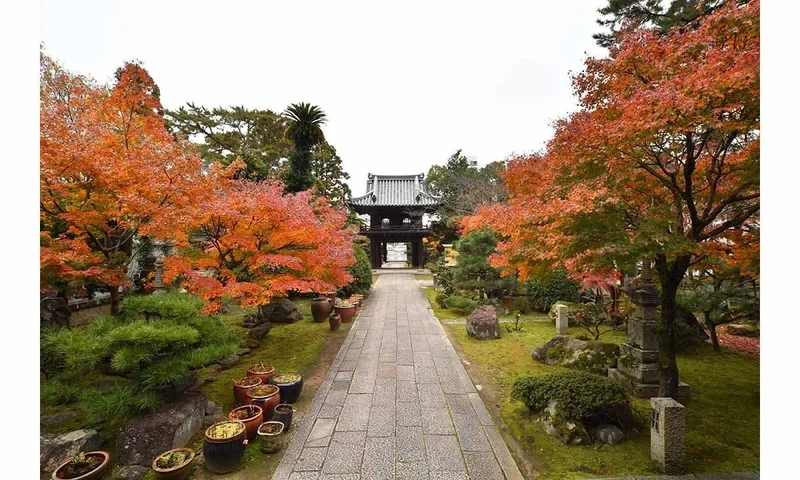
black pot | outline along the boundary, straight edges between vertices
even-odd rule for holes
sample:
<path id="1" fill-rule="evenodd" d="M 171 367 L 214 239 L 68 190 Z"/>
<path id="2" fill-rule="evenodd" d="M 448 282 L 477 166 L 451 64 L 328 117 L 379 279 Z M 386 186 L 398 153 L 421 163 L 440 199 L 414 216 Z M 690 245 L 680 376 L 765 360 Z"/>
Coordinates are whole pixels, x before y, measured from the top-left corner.
<path id="1" fill-rule="evenodd" d="M 284 426 L 284 432 L 288 431 L 290 427 L 293 415 L 293 407 L 287 403 L 283 403 L 276 406 L 273 415 L 272 420 L 281 422 Z M 280 412 L 281 409 L 285 409 L 289 411 L 285 413 Z"/>
<path id="2" fill-rule="evenodd" d="M 271 381 L 271 383 L 277 386 L 280 390 L 280 398 L 283 403 L 294 403 L 298 398 L 301 392 L 303 384 L 302 376 L 298 374 L 299 380 L 289 383 L 281 383 L 275 379 L 280 380 L 280 375 L 275 375 Z"/>
<path id="3" fill-rule="evenodd" d="M 243 426 L 240 433 L 230 438 L 224 439 L 215 439 L 206 434 L 204 439 L 203 454 L 206 467 L 209 471 L 220 474 L 230 472 L 237 469 L 242 460 L 245 449 L 247 443 L 246 430 Z"/>

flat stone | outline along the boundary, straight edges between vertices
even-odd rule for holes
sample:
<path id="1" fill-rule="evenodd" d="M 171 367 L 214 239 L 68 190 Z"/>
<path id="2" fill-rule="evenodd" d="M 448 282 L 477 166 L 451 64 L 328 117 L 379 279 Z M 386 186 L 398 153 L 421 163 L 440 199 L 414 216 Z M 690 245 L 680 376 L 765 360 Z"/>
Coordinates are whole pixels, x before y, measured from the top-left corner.
<path id="1" fill-rule="evenodd" d="M 368 437 L 365 444 L 364 455 L 361 471 L 361 476 L 367 479 L 384 480 L 394 480 L 395 476 L 395 439 L 392 435 L 391 437 Z"/>
<path id="2" fill-rule="evenodd" d="M 429 435 L 425 437 L 429 466 L 430 471 L 447 471 L 464 472 L 466 471 L 461 451 L 458 444 L 456 437 L 452 435 Z"/>
<path id="3" fill-rule="evenodd" d="M 45 425 L 56 425 L 64 422 L 75 417 L 77 413 L 73 412 L 65 412 L 61 413 L 42 416 L 40 419 L 40 424 Z"/>
<path id="4" fill-rule="evenodd" d="M 346 432 L 336 431 L 333 436 L 332 442 L 325 459 L 322 470 L 322 474 L 337 474 L 360 473 L 366 439 L 366 432 Z"/>
<path id="5" fill-rule="evenodd" d="M 370 411 L 367 433 L 367 437 L 395 437 L 396 415 L 396 409 L 394 404 L 388 405 L 375 405 L 373 404 Z"/>
<path id="6" fill-rule="evenodd" d="M 320 476 L 320 472 L 292 472 L 290 476 L 289 475 L 289 480 L 319 480 Z"/>
<path id="7" fill-rule="evenodd" d="M 439 406 L 437 407 L 421 407 L 420 410 L 424 432 L 427 435 L 454 435 L 455 433 L 449 411 L 446 406 Z"/>
<path id="8" fill-rule="evenodd" d="M 272 323 L 262 323 L 262 324 L 255 326 L 248 331 L 248 336 L 252 339 L 259 340 L 265 337 L 271 331 L 272 327 Z"/>
<path id="9" fill-rule="evenodd" d="M 318 471 L 321 469 L 327 453 L 328 449 L 324 447 L 320 448 L 313 448 L 305 447 L 302 451 L 293 469 L 298 472 L 303 471 Z"/>
<path id="10" fill-rule="evenodd" d="M 240 361 L 240 357 L 237 355 L 233 355 L 231 356 L 219 361 L 220 366 L 224 369 L 227 369 L 238 364 Z"/>
<path id="11" fill-rule="evenodd" d="M 427 464 L 423 461 L 416 462 L 396 462 L 396 478 L 404 480 L 429 480 Z"/>
<path id="12" fill-rule="evenodd" d="M 470 480 L 493 480 L 503 478 L 503 473 L 492 452 L 464 452 L 464 457 L 466 462 Z"/>
<path id="13" fill-rule="evenodd" d="M 336 431 L 366 431 L 367 429 L 372 398 L 372 394 L 348 394 L 346 398 L 336 427 Z"/>
<path id="14" fill-rule="evenodd" d="M 417 462 L 425 460 L 425 448 L 424 437 L 422 427 L 412 426 L 409 427 L 397 426 L 397 462 Z"/>
<path id="15" fill-rule="evenodd" d="M 311 431 L 308 436 L 306 443 L 306 447 L 326 447 L 328 446 L 336 424 L 336 419 L 317 419 L 314 424 Z"/>

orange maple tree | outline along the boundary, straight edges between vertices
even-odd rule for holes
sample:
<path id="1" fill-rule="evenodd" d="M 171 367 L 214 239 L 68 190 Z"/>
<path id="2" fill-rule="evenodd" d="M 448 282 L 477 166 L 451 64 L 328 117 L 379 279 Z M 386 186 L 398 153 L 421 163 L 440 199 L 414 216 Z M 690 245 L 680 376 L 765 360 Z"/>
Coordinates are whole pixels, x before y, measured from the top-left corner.
<path id="1" fill-rule="evenodd" d="M 510 162 L 504 177 L 511 195 L 508 203 L 483 208 L 462 223 L 467 230 L 489 226 L 504 238 L 492 260 L 509 274 L 518 271 L 523 279 L 562 260 L 573 270 L 630 270 L 640 258 L 654 261 L 661 289 L 660 350 L 660 395 L 673 396 L 677 391 L 678 373 L 676 361 L 674 321 L 677 289 L 689 267 L 712 256 L 753 266 L 758 253 L 759 193 L 759 95 L 760 1 L 730 2 L 715 12 L 686 27 L 673 29 L 666 34 L 640 26 L 620 35 L 608 58 L 588 58 L 584 70 L 573 77 L 573 87 L 580 100 L 580 110 L 556 123 L 556 130 L 544 153 L 520 157 Z"/>
<path id="2" fill-rule="evenodd" d="M 201 173 L 201 158 L 184 144 L 177 142 L 165 128 L 157 86 L 144 68 L 134 63 L 127 63 L 117 71 L 115 84 L 110 87 L 96 84 L 93 80 L 67 71 L 42 52 L 41 58 L 40 151 L 41 280 L 43 288 L 54 287 L 66 289 L 90 282 L 107 286 L 111 293 L 112 312 L 117 313 L 119 305 L 119 288 L 128 282 L 126 271 L 133 254 L 132 242 L 135 235 L 158 235 L 172 228 L 169 219 L 172 212 L 193 196 L 189 193 Z"/>
<path id="3" fill-rule="evenodd" d="M 244 167 L 244 163 L 238 160 L 224 169 L 216 164 L 202 182 L 202 193 L 172 221 L 183 225 L 185 234 L 173 238 L 181 253 L 165 260 L 165 281 L 177 281 L 207 301 L 207 311 L 218 311 L 223 299 L 235 299 L 245 306 L 254 306 L 268 302 L 271 298 L 286 296 L 288 292 L 321 292 L 343 286 L 352 279 L 346 268 L 355 262 L 352 245 L 354 233 L 346 227 L 346 211 L 331 207 L 325 198 L 315 198 L 311 191 L 283 195 L 284 186 L 277 182 L 252 182 L 235 179 L 236 172 Z"/>

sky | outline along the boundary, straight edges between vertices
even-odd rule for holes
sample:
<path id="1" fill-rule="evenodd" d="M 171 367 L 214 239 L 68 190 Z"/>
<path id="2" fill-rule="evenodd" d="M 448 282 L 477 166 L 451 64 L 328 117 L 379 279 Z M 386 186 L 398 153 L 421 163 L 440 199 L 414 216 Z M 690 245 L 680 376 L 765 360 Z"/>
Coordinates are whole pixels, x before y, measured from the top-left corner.
<path id="1" fill-rule="evenodd" d="M 41 36 L 46 52 L 70 70 L 107 82 L 125 60 L 140 60 L 160 87 L 162 104 L 170 110 L 190 102 L 208 107 L 237 105 L 280 112 L 291 103 L 308 102 L 318 105 L 329 116 L 323 132 L 340 155 L 354 195 L 365 194 L 366 174 L 409 174 L 426 172 L 432 164 L 443 164 L 458 148 L 482 164 L 541 149 L 552 134 L 552 122 L 577 108 L 568 74 L 581 70 L 585 57 L 606 55 L 591 37 L 601 28 L 595 23 L 604 0 L 534 1 L 437 2 L 267 1 L 76 1 L 46 0 L 41 3 Z"/>

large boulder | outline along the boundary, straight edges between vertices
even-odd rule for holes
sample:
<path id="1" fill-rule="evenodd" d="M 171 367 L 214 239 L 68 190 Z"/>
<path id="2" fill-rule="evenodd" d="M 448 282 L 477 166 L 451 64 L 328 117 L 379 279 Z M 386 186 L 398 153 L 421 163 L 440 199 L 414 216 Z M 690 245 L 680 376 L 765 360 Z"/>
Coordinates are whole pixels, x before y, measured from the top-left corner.
<path id="1" fill-rule="evenodd" d="M 260 340 L 269 333 L 272 328 L 272 323 L 265 322 L 251 328 L 248 333 L 249 337 L 256 340 Z"/>
<path id="2" fill-rule="evenodd" d="M 692 345 L 705 343 L 709 337 L 693 313 L 687 309 L 678 306 L 676 307 L 675 322 L 675 328 L 676 344 L 679 349 Z"/>
<path id="3" fill-rule="evenodd" d="M 123 428 L 118 435 L 117 444 L 117 461 L 122 464 L 135 464 L 149 466 L 155 457 L 160 453 L 173 448 L 184 447 L 195 433 L 202 427 L 207 403 L 205 396 L 199 393 L 188 393 L 176 402 L 167 405 L 158 411 L 135 419 Z"/>
<path id="4" fill-rule="evenodd" d="M 551 400 L 546 408 L 539 418 L 539 421 L 546 432 L 552 436 L 557 438 L 567 445 L 586 445 L 591 443 L 591 439 L 586 429 L 580 422 L 567 418 L 565 414 L 560 410 L 557 401 Z"/>
<path id="5" fill-rule="evenodd" d="M 559 335 L 554 337 L 545 344 L 531 350 L 531 355 L 533 359 L 549 365 L 559 365 L 577 369 L 600 375 L 606 375 L 609 368 L 616 367 L 620 354 L 618 345 L 596 341 L 585 341 L 566 336 Z"/>
<path id="6" fill-rule="evenodd" d="M 736 336 L 749 337 L 760 337 L 760 330 L 757 326 L 749 324 L 728 324 L 725 330 L 725 333 Z"/>
<path id="7" fill-rule="evenodd" d="M 68 327 L 71 314 L 71 312 L 68 306 L 68 302 L 65 298 L 59 297 L 53 297 L 51 296 L 40 299 L 40 324 L 43 326 L 48 325 L 52 325 Z"/>
<path id="8" fill-rule="evenodd" d="M 61 463 L 80 452 L 85 452 L 99 450 L 103 444 L 103 438 L 94 430 L 82 429 L 63 434 L 44 434 L 40 436 L 40 470 L 45 473 L 49 473 L 56 469 Z"/>
<path id="9" fill-rule="evenodd" d="M 500 338 L 500 333 L 499 324 L 495 308 L 491 306 L 485 305 L 477 308 L 466 318 L 466 327 L 467 333 L 471 336 L 481 340 L 495 339 Z"/>
<path id="10" fill-rule="evenodd" d="M 261 323 L 265 322 L 276 323 L 293 323 L 301 320 L 303 316 L 290 300 L 284 298 L 279 299 L 273 299 L 268 305 L 262 305 L 258 307 L 258 317 L 260 317 Z"/>

